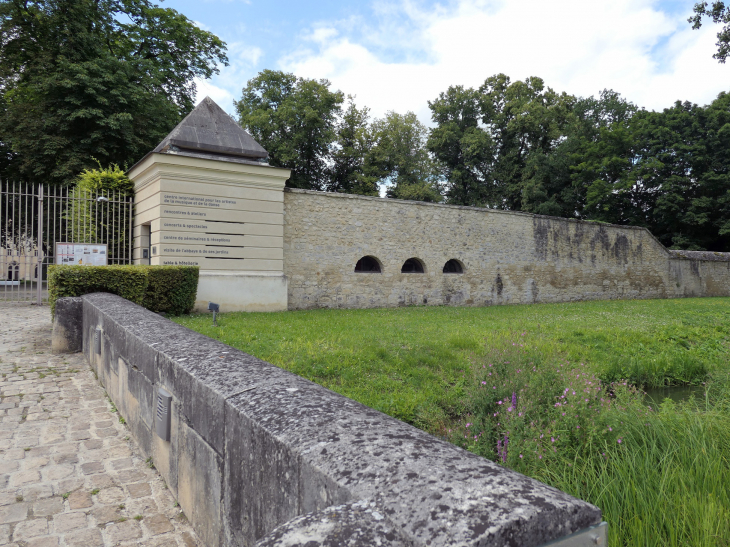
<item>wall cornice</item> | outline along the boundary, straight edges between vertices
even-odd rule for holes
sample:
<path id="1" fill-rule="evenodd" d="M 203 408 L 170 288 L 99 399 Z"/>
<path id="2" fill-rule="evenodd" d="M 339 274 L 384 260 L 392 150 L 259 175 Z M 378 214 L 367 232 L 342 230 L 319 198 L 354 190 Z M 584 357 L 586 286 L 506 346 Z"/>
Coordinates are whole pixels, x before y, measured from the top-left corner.
<path id="1" fill-rule="evenodd" d="M 200 158 L 155 153 L 149 155 L 129 171 L 128 176 L 135 182 L 135 193 L 161 178 L 173 178 L 178 180 L 236 186 L 245 186 L 268 189 L 283 190 L 286 180 L 290 177 L 291 170 L 264 165 L 256 165 L 226 162 Z"/>

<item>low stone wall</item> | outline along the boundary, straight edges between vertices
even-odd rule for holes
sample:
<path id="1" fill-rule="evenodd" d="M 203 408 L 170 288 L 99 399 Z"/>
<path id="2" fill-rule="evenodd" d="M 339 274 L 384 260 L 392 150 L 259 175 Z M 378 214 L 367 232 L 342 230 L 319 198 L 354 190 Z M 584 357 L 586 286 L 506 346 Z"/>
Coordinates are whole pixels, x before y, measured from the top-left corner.
<path id="1" fill-rule="evenodd" d="M 84 295 L 82 306 L 60 306 L 56 310 L 82 314 L 84 353 L 145 454 L 150 456 L 206 546 L 342 545 L 421 546 L 537 546 L 577 532 L 569 545 L 605 544 L 605 527 L 589 528 L 601 522 L 600 509 L 466 451 L 279 368 L 181 326 L 112 294 Z M 173 395 L 170 442 L 164 441 L 155 434 L 156 395 L 161 387 Z"/>
<path id="2" fill-rule="evenodd" d="M 288 279 L 288 309 L 328 307 L 360 308 L 411 305 L 485 305 L 588 300 L 730 295 L 730 253 L 668 251 L 647 229 L 505 211 L 289 189 L 284 193 L 284 272 Z M 381 263 L 381 274 L 354 272 L 355 265 L 362 256 L 373 256 Z M 401 273 L 401 267 L 408 258 L 417 258 L 423 264 L 425 273 Z M 452 258 L 463 264 L 463 274 L 443 273 L 444 264 Z"/>

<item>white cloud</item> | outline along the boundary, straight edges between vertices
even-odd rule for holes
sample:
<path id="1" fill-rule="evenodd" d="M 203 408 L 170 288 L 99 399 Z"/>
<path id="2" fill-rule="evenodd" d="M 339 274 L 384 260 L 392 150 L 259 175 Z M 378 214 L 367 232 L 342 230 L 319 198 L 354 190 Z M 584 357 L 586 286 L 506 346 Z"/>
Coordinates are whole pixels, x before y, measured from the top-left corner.
<path id="1" fill-rule="evenodd" d="M 228 106 L 232 104 L 233 96 L 230 92 L 220 87 L 213 85 L 207 80 L 201 80 L 199 78 L 196 82 L 196 94 L 195 103 L 198 104 L 201 100 L 207 96 L 209 97 L 219 105 L 226 110 L 230 110 Z"/>
<path id="2" fill-rule="evenodd" d="M 228 43 L 229 66 L 219 66 L 220 73 L 209 80 L 196 80 L 197 92 L 195 100 L 196 104 L 206 96 L 210 96 L 222 108 L 231 114 L 235 114 L 234 110 L 233 101 L 240 98 L 240 92 L 249 78 L 255 75 L 255 67 L 259 62 L 263 54 L 262 49 L 239 42 Z"/>
<path id="3" fill-rule="evenodd" d="M 202 30 L 209 31 L 211 31 L 211 27 L 199 21 L 192 21 L 193 24 Z"/>
<path id="4" fill-rule="evenodd" d="M 425 10 L 406 0 L 400 3 L 377 4 L 378 24 L 354 33 L 352 21 L 321 23 L 303 38 L 303 47 L 281 59 L 279 66 L 300 76 L 330 79 L 335 87 L 357 96 L 359 104 L 371 107 L 375 115 L 380 116 L 388 110 L 415 111 L 424 122 L 431 121 L 427 103 L 451 85 L 479 86 L 486 77 L 503 71 L 514 80 L 539 75 L 553 89 L 583 96 L 594 95 L 606 88 L 614 89 L 636 104 L 652 109 L 661 109 L 680 99 L 705 104 L 730 85 L 730 66 L 722 65 L 712 58 L 717 28 L 709 24 L 694 32 L 686 20 L 691 13 L 692 3 L 681 14 L 662 11 L 660 2 L 648 0 L 615 0 L 607 2 L 523 0 L 519 2 L 489 2 L 474 0 L 456 0 L 451 4 Z M 394 21 L 400 21 L 400 31 L 394 28 Z"/>

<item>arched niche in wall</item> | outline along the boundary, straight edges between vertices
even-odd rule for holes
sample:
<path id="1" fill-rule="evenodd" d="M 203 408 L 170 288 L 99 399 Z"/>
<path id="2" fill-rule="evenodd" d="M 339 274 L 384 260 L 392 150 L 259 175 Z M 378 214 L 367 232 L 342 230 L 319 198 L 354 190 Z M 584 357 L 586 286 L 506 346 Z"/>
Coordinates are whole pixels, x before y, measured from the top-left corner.
<path id="1" fill-rule="evenodd" d="M 414 257 L 406 260 L 403 265 L 401 269 L 401 273 L 425 273 L 425 269 L 423 263 L 420 259 Z"/>
<path id="2" fill-rule="evenodd" d="M 464 270 L 463 264 L 459 261 L 455 259 L 449 259 L 444 265 L 443 269 L 443 273 L 448 274 L 463 274 Z"/>
<path id="3" fill-rule="evenodd" d="M 376 258 L 372 256 L 364 256 L 358 260 L 355 266 L 355 272 L 364 273 L 381 273 L 382 269 L 380 261 Z"/>

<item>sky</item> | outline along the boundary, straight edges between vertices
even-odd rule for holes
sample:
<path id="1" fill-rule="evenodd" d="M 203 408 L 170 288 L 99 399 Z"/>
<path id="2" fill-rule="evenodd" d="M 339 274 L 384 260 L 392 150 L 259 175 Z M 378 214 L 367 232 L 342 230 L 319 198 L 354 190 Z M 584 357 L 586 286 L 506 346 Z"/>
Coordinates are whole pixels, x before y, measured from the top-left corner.
<path id="1" fill-rule="evenodd" d="M 505 73 L 514 81 L 538 75 L 555 91 L 581 96 L 598 95 L 602 89 L 613 89 L 636 105 L 658 111 L 680 100 L 705 105 L 723 91 L 730 91 L 730 64 L 721 64 L 713 58 L 718 27 L 707 20 L 700 30 L 693 30 L 687 21 L 696 0 L 524 0 L 518 1 L 480 0 L 376 0 L 372 1 L 328 0 L 313 2 L 286 0 L 166 0 L 160 5 L 180 11 L 204 30 L 211 31 L 227 43 L 230 66 L 220 68 L 220 74 L 198 85 L 198 100 L 208 95 L 230 113 L 234 113 L 233 101 L 240 98 L 245 83 L 263 69 L 284 70 L 305 78 L 328 79 L 333 88 L 354 96 L 358 106 L 368 106 L 376 118 L 390 111 L 414 111 L 425 124 L 431 125 L 428 103 L 453 84 L 477 88 L 490 75 Z"/>

